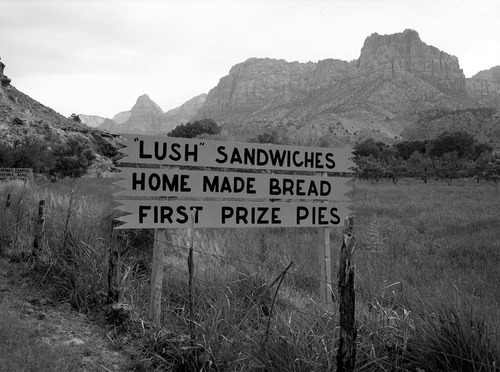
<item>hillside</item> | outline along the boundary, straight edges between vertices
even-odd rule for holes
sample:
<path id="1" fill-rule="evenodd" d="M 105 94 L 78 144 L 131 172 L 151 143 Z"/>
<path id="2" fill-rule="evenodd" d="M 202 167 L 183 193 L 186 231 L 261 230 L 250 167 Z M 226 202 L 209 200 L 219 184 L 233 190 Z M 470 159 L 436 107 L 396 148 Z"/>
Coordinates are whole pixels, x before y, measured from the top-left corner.
<path id="1" fill-rule="evenodd" d="M 116 148 L 119 137 L 88 126 L 77 121 L 66 118 L 50 108 L 34 100 L 11 85 L 11 80 L 4 73 L 5 65 L 0 61 L 0 79 L 1 83 L 0 90 L 0 140 L 11 144 L 18 140 L 28 137 L 35 137 L 41 139 L 50 146 L 65 142 L 68 138 L 77 137 L 83 141 L 87 141 L 97 156 L 94 169 L 99 167 L 105 170 L 112 168 L 111 160 L 103 155 L 102 148 Z"/>

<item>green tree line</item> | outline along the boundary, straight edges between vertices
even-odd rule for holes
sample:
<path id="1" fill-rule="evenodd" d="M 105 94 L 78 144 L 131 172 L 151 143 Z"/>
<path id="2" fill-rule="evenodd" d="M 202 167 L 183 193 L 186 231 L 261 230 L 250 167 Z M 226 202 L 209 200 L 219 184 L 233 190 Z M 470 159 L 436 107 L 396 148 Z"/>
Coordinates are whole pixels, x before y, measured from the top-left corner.
<path id="1" fill-rule="evenodd" d="M 354 147 L 354 151 L 357 177 L 377 181 L 384 178 L 392 180 L 395 184 L 404 177 L 420 178 L 426 183 L 429 179 L 438 179 L 445 180 L 449 185 L 455 178 L 474 177 L 478 182 L 484 180 L 497 182 L 500 177 L 500 157 L 494 153 L 493 148 L 489 145 L 477 142 L 473 136 L 464 132 L 444 132 L 431 140 L 425 140 L 403 141 L 390 145 L 380 141 L 376 141 L 370 138 L 357 143 Z"/>

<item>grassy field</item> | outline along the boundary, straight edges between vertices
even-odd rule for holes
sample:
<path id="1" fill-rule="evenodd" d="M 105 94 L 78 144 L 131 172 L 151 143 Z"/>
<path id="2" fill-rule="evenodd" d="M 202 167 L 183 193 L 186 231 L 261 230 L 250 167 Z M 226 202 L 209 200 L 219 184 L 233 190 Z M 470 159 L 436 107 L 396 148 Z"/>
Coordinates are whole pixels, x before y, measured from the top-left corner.
<path id="1" fill-rule="evenodd" d="M 357 371 L 405 370 L 446 371 L 495 371 L 500 367 L 500 186 L 486 183 L 475 185 L 472 180 L 458 180 L 450 186 L 442 182 L 424 184 L 414 180 L 403 180 L 396 185 L 386 182 L 372 183 L 357 181 L 353 192 L 356 246 L 355 250 L 358 342 Z M 151 370 L 160 365 L 173 370 L 266 371 L 334 371 L 338 334 L 337 302 L 329 308 L 316 297 L 318 264 L 315 249 L 317 236 L 314 229 L 259 229 L 198 229 L 194 235 L 196 347 L 190 341 L 188 316 L 187 233 L 181 230 L 171 231 L 165 266 L 163 326 L 161 330 L 149 330 L 141 325 L 147 313 L 153 232 L 148 230 L 130 230 L 121 232 L 118 237 L 122 251 L 122 299 L 133 308 L 121 321 L 115 335 L 117 341 L 127 334 L 143 340 L 145 346 L 136 356 Z M 50 285 L 56 298 L 68 298 L 76 309 L 93 312 L 104 303 L 107 289 L 107 259 L 111 238 L 113 211 L 112 192 L 116 191 L 108 179 L 85 179 L 79 181 L 74 192 L 70 182 L 37 185 L 7 184 L 0 187 L 0 206 L 11 193 L 11 208 L 0 210 L 0 254 L 23 257 L 30 253 L 34 234 L 33 221 L 39 199 L 46 200 L 46 220 L 43 250 L 32 273 L 41 285 Z M 332 273 L 337 273 L 337 256 L 341 243 L 341 230 L 331 229 Z M 273 302 L 277 285 L 268 290 L 268 285 L 293 261 L 292 265 Z M 335 277 L 332 284 L 333 296 L 337 297 Z"/>

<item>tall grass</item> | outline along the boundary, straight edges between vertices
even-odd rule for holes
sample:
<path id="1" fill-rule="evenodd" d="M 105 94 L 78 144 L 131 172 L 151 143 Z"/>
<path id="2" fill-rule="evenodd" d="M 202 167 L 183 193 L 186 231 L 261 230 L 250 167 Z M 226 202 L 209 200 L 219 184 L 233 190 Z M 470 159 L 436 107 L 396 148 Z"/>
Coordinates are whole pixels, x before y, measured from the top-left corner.
<path id="1" fill-rule="evenodd" d="M 498 371 L 500 334 L 500 197 L 498 188 L 487 183 L 475 187 L 472 181 L 457 182 L 449 186 L 439 183 L 418 184 L 414 180 L 397 184 L 357 182 L 354 194 L 355 232 L 357 243 L 355 248 L 358 336 L 357 371 L 409 370 L 442 371 Z M 327 307 L 317 297 L 318 260 L 315 250 L 317 235 L 315 229 L 200 229 L 195 231 L 195 340 L 189 333 L 189 298 L 187 268 L 188 235 L 182 230 L 169 231 L 169 243 L 166 254 L 163 300 L 163 325 L 160 329 L 148 328 L 146 319 L 149 297 L 149 284 L 153 233 L 149 230 L 127 230 L 117 233 L 121 251 L 121 298 L 131 309 L 121 329 L 144 341 L 145 346 L 139 354 L 145 366 L 176 370 L 261 371 L 334 371 L 338 335 L 337 304 Z M 111 194 L 115 188 L 107 180 L 80 180 L 70 209 L 72 184 L 2 185 L 0 191 L 1 203 L 11 193 L 12 207 L 0 210 L 0 249 L 5 254 L 22 258 L 29 256 L 34 232 L 34 217 L 39 199 L 46 199 L 47 218 L 42 252 L 35 269 L 37 281 L 54 286 L 54 297 L 69 300 L 77 310 L 91 310 L 104 303 L 107 286 L 107 260 L 111 237 L 113 206 Z M 268 287 L 290 262 L 294 262 L 273 303 L 276 286 Z M 337 273 L 335 250 L 341 246 L 340 230 L 332 228 L 331 239 L 333 253 L 332 272 Z M 336 297 L 335 277 L 332 289 Z"/>

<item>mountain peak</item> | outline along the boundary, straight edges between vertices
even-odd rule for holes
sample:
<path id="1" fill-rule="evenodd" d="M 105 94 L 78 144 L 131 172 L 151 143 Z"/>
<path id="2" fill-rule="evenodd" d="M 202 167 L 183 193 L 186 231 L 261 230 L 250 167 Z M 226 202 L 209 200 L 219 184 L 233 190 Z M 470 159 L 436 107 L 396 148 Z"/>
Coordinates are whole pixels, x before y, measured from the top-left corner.
<path id="1" fill-rule="evenodd" d="M 465 77 L 459 65 L 458 58 L 442 51 L 435 47 L 428 45 L 421 40 L 416 30 L 407 29 L 400 33 L 385 35 L 373 34 L 366 38 L 358 60 L 358 68 L 376 71 L 386 78 L 398 78 L 409 73 L 434 85 L 440 90 L 447 93 L 460 96 L 465 95 Z"/>
<path id="2" fill-rule="evenodd" d="M 132 109 L 132 114 L 135 112 L 145 111 L 163 114 L 163 111 L 160 106 L 155 103 L 147 94 L 142 94 L 144 95 L 139 96 L 135 104 Z"/>

